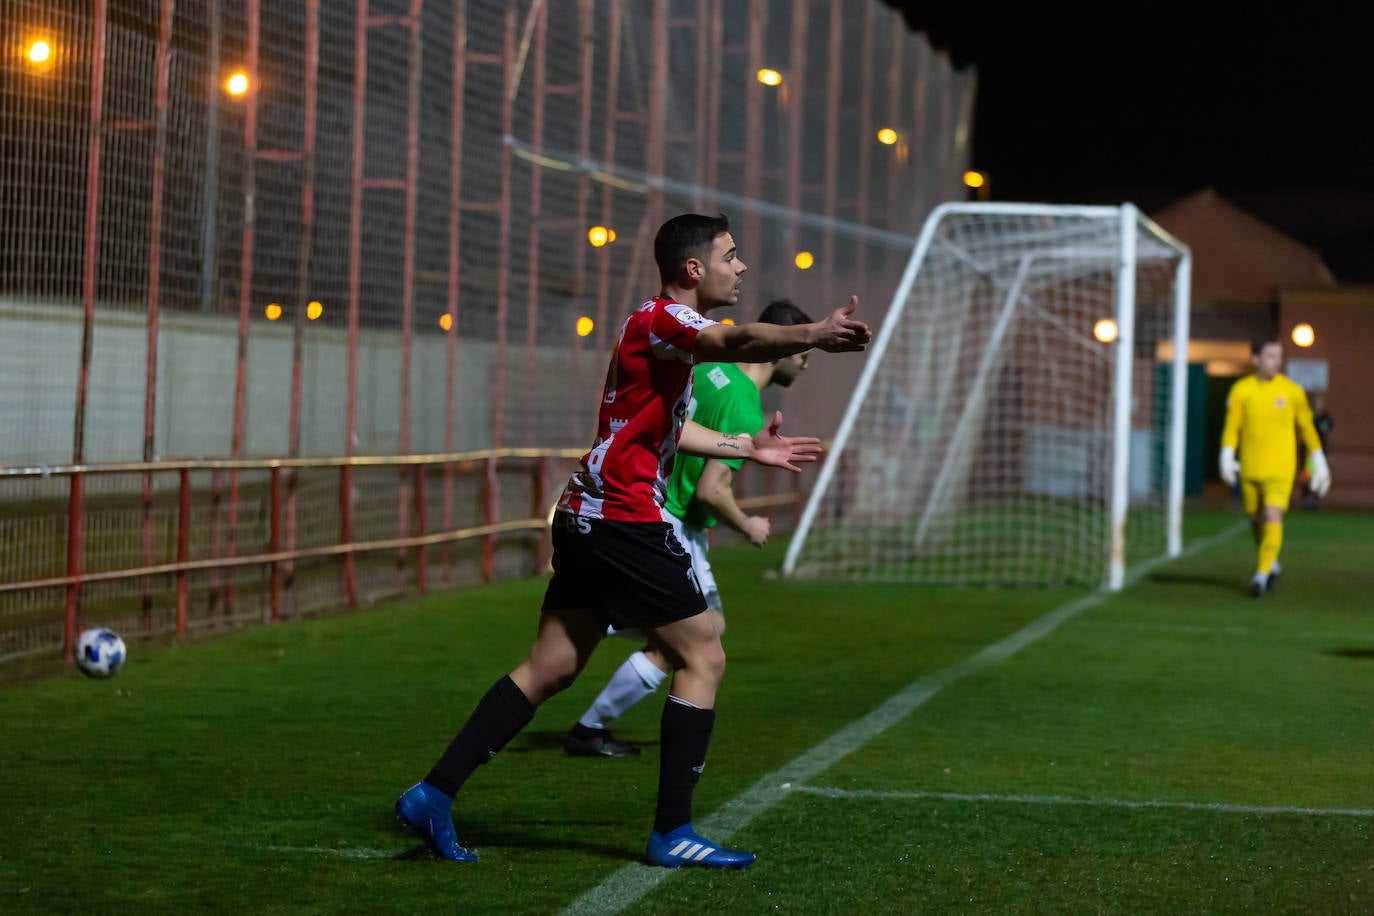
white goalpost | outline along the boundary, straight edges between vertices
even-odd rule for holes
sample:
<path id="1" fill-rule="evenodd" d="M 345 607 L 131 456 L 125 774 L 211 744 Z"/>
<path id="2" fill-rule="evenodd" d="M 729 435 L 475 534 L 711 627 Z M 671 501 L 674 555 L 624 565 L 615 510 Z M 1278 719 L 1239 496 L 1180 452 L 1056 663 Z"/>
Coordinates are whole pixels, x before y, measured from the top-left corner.
<path id="1" fill-rule="evenodd" d="M 1100 585 L 1119 590 L 1131 565 L 1181 551 L 1190 251 L 1129 204 L 1117 207 L 963 203 L 938 206 L 922 229 L 786 555 L 783 575 L 954 585 Z"/>

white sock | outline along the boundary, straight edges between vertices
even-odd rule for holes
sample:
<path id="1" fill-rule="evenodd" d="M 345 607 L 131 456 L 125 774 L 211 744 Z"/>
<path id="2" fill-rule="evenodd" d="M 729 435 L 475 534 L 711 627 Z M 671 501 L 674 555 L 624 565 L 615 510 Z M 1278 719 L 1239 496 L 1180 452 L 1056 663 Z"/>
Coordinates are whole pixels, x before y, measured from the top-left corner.
<path id="1" fill-rule="evenodd" d="M 1281 574 L 1281 569 L 1279 561 L 1275 560 L 1271 565 L 1270 574 Z"/>
<path id="2" fill-rule="evenodd" d="M 636 704 L 654 693 L 668 675 L 648 660 L 642 651 L 636 651 L 619 667 L 606 686 L 580 720 L 580 724 L 588 728 L 603 729 L 611 722 L 617 719 Z"/>

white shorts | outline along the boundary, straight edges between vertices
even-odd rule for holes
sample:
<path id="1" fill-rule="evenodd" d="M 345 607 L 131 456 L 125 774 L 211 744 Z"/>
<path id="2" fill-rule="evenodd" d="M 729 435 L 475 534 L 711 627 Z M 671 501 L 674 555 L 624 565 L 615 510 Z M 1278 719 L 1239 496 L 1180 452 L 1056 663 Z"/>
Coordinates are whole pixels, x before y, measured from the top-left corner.
<path id="1" fill-rule="evenodd" d="M 708 558 L 708 541 L 706 529 L 699 529 L 685 526 L 682 520 L 664 510 L 663 516 L 672 526 L 675 534 L 691 559 L 693 573 L 704 597 L 708 609 L 723 610 L 718 588 Z M 643 642 L 645 637 L 642 631 L 636 628 L 618 630 L 613 627 L 607 627 L 607 635 Z"/>

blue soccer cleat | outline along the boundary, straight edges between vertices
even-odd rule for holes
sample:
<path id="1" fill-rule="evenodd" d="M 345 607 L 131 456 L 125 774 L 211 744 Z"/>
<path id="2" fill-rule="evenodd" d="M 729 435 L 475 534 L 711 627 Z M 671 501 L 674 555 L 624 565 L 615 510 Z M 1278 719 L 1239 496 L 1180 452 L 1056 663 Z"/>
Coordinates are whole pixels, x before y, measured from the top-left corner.
<path id="1" fill-rule="evenodd" d="M 689 823 L 665 834 L 651 833 L 646 853 L 648 862 L 652 865 L 673 868 L 689 866 L 745 869 L 757 859 L 753 853 L 723 848 L 717 844 L 697 834 Z"/>
<path id="2" fill-rule="evenodd" d="M 458 843 L 451 813 L 452 799 L 423 781 L 405 791 L 397 800 L 395 810 L 397 818 L 417 834 L 436 853 L 443 858 L 461 862 L 478 861 L 478 855 Z"/>

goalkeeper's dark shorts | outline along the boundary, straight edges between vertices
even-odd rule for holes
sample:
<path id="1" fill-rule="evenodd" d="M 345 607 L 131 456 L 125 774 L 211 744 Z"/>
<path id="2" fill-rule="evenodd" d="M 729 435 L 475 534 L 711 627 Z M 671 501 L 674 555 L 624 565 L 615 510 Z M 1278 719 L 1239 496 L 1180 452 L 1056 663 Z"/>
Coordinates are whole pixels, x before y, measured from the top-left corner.
<path id="1" fill-rule="evenodd" d="M 691 559 L 667 522 L 621 522 L 577 517 L 565 512 L 556 512 L 552 529 L 554 575 L 545 594 L 543 610 L 592 609 L 605 624 L 618 630 L 655 627 L 700 614 L 707 605 L 692 568 Z"/>

